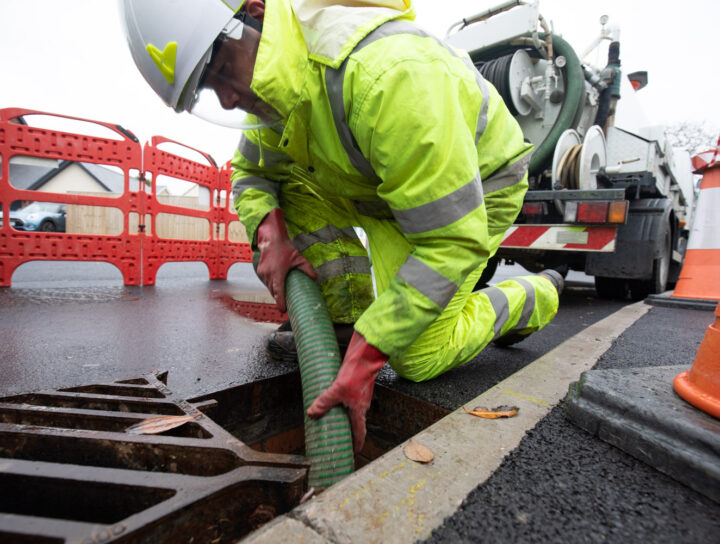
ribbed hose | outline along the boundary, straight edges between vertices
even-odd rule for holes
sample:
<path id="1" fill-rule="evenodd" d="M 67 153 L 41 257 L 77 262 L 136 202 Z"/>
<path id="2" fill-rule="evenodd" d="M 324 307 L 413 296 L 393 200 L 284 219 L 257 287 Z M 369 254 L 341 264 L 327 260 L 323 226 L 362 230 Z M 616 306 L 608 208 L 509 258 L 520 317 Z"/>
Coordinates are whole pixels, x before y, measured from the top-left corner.
<path id="1" fill-rule="evenodd" d="M 286 282 L 286 296 L 288 311 L 297 348 L 303 393 L 303 406 L 305 413 L 316 397 L 332 384 L 340 368 L 341 360 L 335 333 L 328 311 L 317 284 L 304 273 L 294 269 L 288 274 Z M 309 485 L 317 490 L 329 487 L 354 471 L 353 443 L 350 423 L 344 408 L 336 406 L 318 420 L 312 420 L 305 415 L 305 429 L 306 455 L 310 461 Z"/>
<path id="2" fill-rule="evenodd" d="M 579 59 L 571 46 L 563 39 L 553 34 L 552 39 L 555 56 L 564 56 L 567 62 L 565 68 L 565 97 L 557 120 L 543 142 L 538 145 L 533 153 L 529 167 L 529 175 L 538 175 L 545 169 L 550 161 L 559 138 L 565 130 L 576 127 L 581 117 L 584 100 L 584 76 Z M 540 38 L 545 40 L 545 35 L 541 33 Z"/>

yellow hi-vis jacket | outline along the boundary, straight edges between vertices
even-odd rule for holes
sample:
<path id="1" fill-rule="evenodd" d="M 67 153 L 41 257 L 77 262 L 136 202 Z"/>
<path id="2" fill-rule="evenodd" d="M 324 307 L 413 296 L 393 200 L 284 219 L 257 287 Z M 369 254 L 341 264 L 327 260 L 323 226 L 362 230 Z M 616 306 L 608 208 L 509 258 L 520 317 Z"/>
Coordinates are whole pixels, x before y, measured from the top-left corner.
<path id="1" fill-rule="evenodd" d="M 466 53 L 450 48 L 412 23 L 414 12 L 410 0 L 353 1 L 351 7 L 320 0 L 268 0 L 251 89 L 282 115 L 282 126 L 246 132 L 233 159 L 235 207 L 251 241 L 264 216 L 278 205 L 279 184 L 292 178 L 310 176 L 320 193 L 351 200 L 360 214 L 396 220 L 412 251 L 390 284 L 361 316 L 354 327 L 374 346 L 392 356 L 399 356 L 439 315 L 469 274 L 484 264 L 517 214 L 527 187 L 526 171 L 531 149 L 495 89 L 480 76 Z"/>

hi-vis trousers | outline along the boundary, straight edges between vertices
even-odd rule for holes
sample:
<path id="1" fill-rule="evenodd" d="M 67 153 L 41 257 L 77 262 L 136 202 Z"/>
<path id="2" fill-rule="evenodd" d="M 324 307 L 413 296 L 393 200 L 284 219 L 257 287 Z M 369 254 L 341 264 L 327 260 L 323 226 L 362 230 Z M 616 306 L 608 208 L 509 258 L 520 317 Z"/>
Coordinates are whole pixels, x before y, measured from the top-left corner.
<path id="1" fill-rule="evenodd" d="M 412 249 L 394 220 L 377 218 L 360 214 L 350 200 L 331 196 L 322 198 L 305 183 L 291 180 L 282 184 L 280 201 L 290 237 L 297 248 L 310 262 L 319 274 L 318 282 L 334 323 L 354 323 L 375 299 L 368 253 L 352 227 L 361 227 L 367 235 L 373 274 L 378 295 L 386 289 Z M 510 279 L 477 292 L 472 291 L 485 265 L 470 274 L 441 314 L 410 346 L 402 356 L 389 359 L 389 363 L 400 376 L 413 381 L 429 380 L 472 359 L 490 342 L 509 333 L 530 333 L 541 329 L 553 319 L 558 310 L 558 296 L 555 287 L 545 277 L 530 275 Z M 502 236 L 493 236 L 491 240 L 491 256 L 497 250 Z"/>

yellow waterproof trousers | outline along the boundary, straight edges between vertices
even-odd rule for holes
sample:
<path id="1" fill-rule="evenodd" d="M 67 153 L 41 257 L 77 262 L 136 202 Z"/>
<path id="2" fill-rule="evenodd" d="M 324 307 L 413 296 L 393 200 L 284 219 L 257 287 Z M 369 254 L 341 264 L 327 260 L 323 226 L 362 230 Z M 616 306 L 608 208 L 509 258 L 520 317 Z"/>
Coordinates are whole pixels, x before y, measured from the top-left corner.
<path id="1" fill-rule="evenodd" d="M 294 244 L 316 269 L 319 275 L 318 282 L 334 323 L 354 323 L 374 299 L 369 255 L 352 227 L 361 227 L 367 235 L 373 274 L 378 295 L 384 291 L 412 249 L 393 219 L 375 218 L 359 214 L 349 199 L 320 194 L 307 183 L 291 180 L 281 185 L 280 202 L 290 236 Z M 426 381 L 472 359 L 491 341 L 510 333 L 529 333 L 539 330 L 552 320 L 558 310 L 558 295 L 552 283 L 544 277 L 531 275 L 510 279 L 477 292 L 472 291 L 484 268 L 484 264 L 469 275 L 442 313 L 412 344 L 402 356 L 390 359 L 391 366 L 400 376 L 413 381 Z M 492 236 L 491 255 L 497 250 L 501 236 Z"/>

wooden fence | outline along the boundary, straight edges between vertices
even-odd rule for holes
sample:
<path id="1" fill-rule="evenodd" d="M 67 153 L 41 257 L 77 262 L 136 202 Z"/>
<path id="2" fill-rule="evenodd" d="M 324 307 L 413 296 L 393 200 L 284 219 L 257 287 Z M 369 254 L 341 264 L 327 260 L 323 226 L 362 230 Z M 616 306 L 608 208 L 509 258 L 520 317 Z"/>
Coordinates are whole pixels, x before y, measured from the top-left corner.
<path id="1" fill-rule="evenodd" d="M 109 235 L 117 235 L 123 232 L 123 215 L 118 208 L 109 207 L 67 204 L 66 232 L 76 234 Z M 208 240 L 211 232 L 208 219 L 173 214 L 161 213 L 156 216 L 156 232 L 159 237 L 169 239 Z M 197 197 L 167 195 L 157 195 L 159 203 L 191 209 L 207 210 L 209 206 L 200 204 Z M 237 243 L 248 243 L 244 227 L 239 220 L 229 223 L 229 241 Z M 129 233 L 135 235 L 138 231 L 139 218 L 137 214 L 129 214 Z M 144 222 L 148 234 L 152 233 L 153 223 L 148 216 Z M 112 203 L 112 198 L 121 196 L 113 193 L 100 193 L 108 197 L 108 204 Z M 224 225 L 222 225 L 217 237 L 224 238 Z M 75 193 L 98 196 L 99 193 Z"/>

